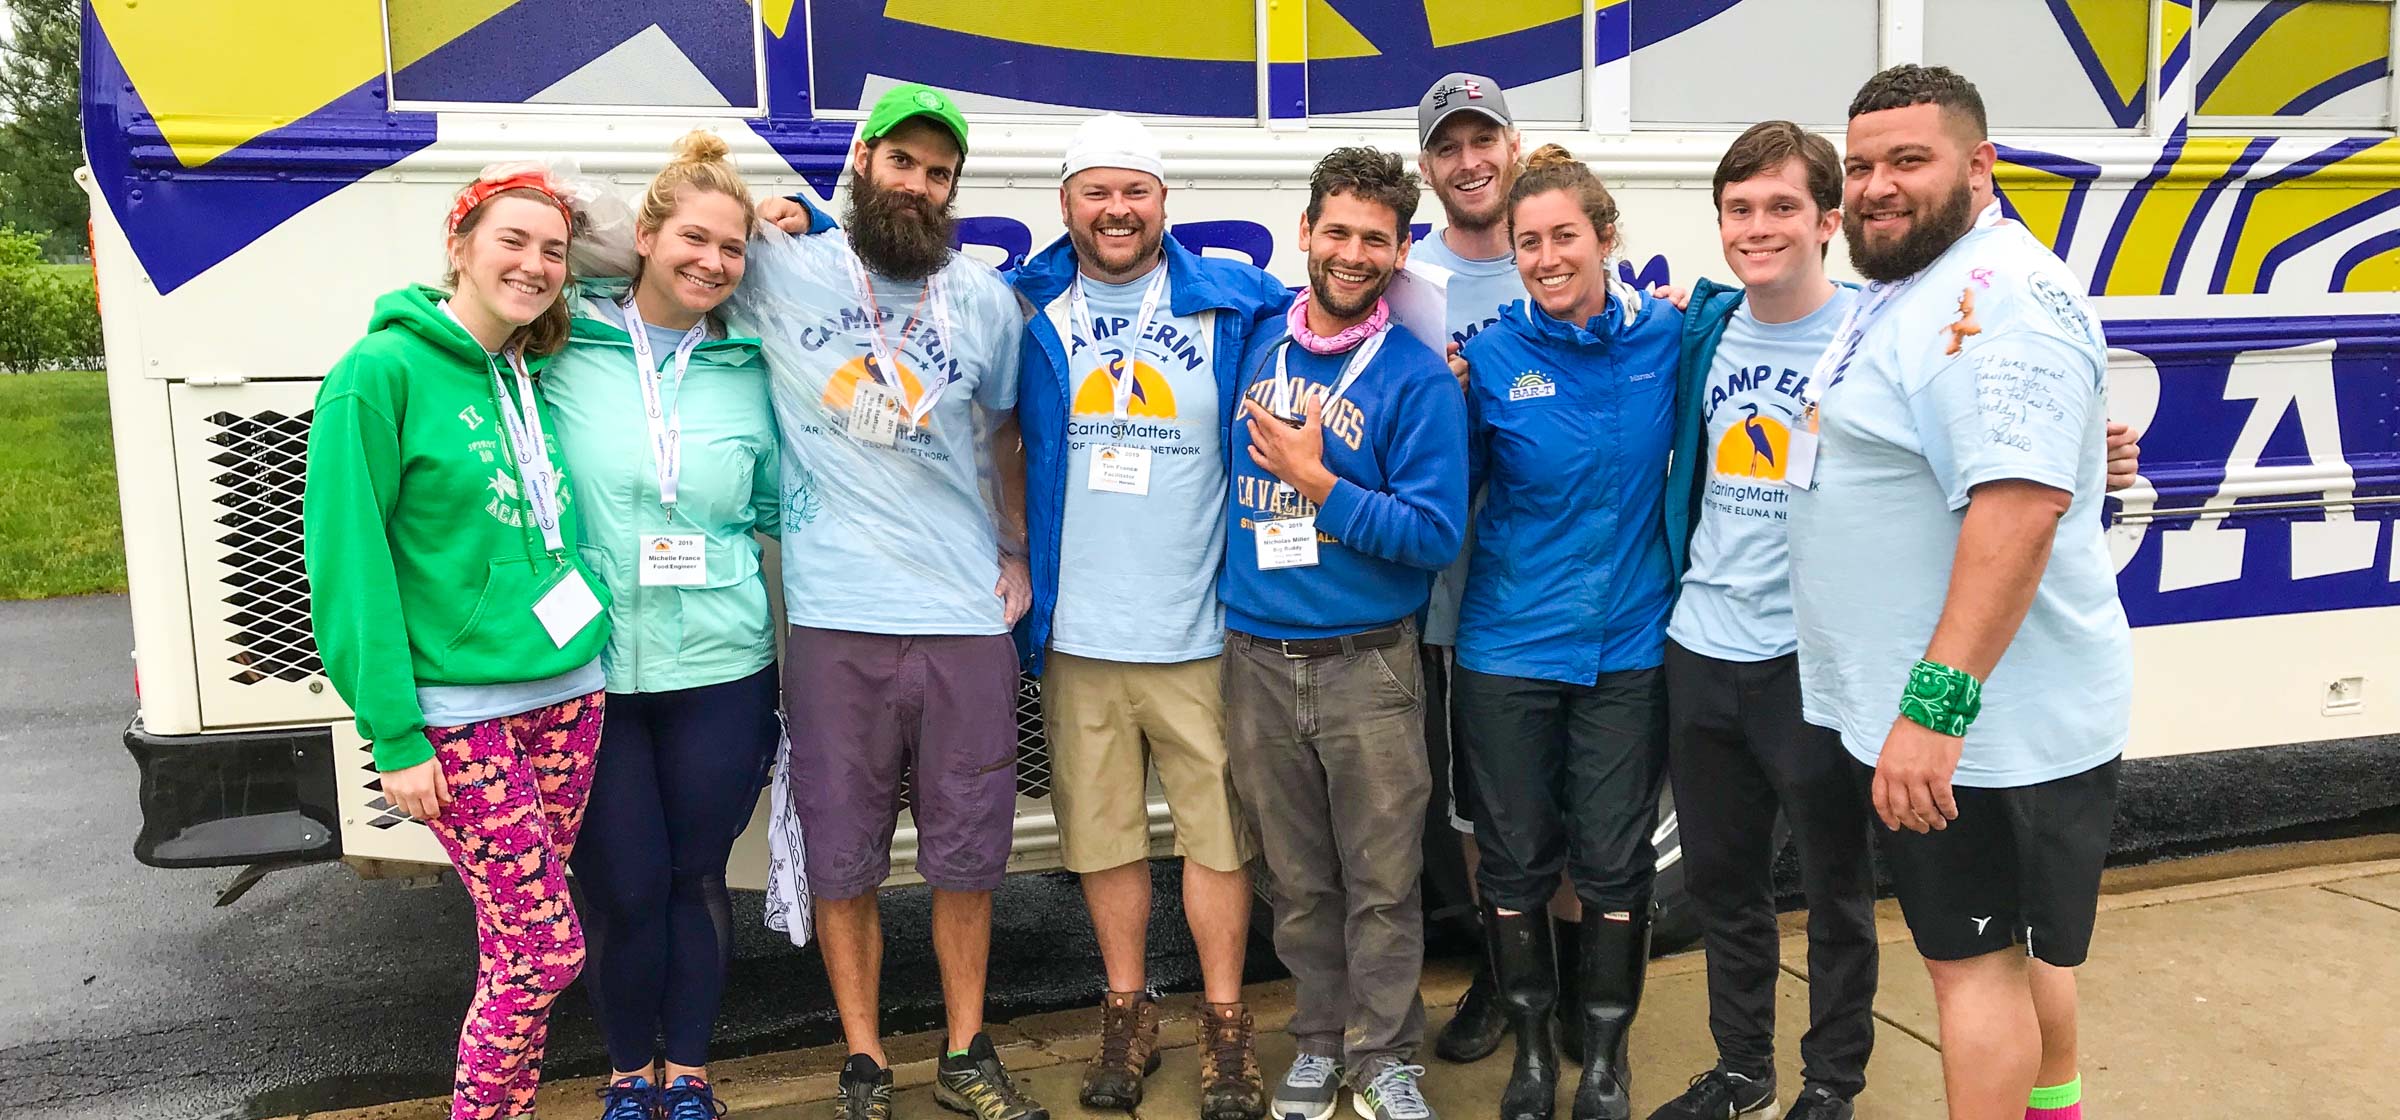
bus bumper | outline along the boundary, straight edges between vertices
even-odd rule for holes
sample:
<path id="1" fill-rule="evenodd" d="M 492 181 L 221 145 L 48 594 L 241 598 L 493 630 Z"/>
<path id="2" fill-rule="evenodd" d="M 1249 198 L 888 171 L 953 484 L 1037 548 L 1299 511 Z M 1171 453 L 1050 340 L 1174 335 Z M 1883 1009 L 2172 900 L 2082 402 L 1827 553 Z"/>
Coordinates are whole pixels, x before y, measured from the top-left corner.
<path id="1" fill-rule="evenodd" d="M 155 735 L 146 731 L 138 714 L 124 733 L 124 743 L 138 766 L 142 827 L 133 847 L 138 861 L 157 868 L 183 868 L 339 859 L 341 852 L 331 734 L 324 727 L 190 736 Z"/>

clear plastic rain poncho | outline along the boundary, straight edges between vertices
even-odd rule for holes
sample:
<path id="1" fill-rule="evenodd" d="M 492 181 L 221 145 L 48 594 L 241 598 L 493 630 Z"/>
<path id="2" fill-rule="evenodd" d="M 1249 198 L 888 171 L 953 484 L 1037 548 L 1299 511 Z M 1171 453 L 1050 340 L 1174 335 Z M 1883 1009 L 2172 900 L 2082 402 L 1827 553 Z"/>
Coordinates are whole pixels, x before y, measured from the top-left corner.
<path id="1" fill-rule="evenodd" d="M 1008 629 L 998 595 L 1000 533 L 992 433 L 1014 405 L 1022 317 L 1016 296 L 990 268 L 960 255 L 923 283 L 872 276 L 839 231 L 793 238 L 768 225 L 752 241 L 745 278 L 723 310 L 729 330 L 762 339 L 783 454 L 784 577 L 787 614 L 796 624 L 887 633 L 992 634 Z"/>

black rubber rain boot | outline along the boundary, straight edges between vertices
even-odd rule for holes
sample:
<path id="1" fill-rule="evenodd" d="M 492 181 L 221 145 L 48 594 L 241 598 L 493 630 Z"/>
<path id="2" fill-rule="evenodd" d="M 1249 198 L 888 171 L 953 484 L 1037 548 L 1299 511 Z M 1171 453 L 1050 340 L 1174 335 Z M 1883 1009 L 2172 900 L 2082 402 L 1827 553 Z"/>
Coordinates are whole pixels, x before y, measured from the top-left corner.
<path id="1" fill-rule="evenodd" d="M 1572 1111 L 1573 1120 L 1631 1120 L 1628 1050 L 1629 1031 L 1639 1007 L 1649 953 L 1652 912 L 1647 900 L 1632 909 L 1630 920 L 1612 920 L 1587 903 L 1580 957 L 1581 1008 L 1584 1030 L 1583 1069 Z"/>
<path id="2" fill-rule="evenodd" d="M 1550 1120 L 1554 1116 L 1559 1070 L 1554 1022 L 1557 1001 L 1557 974 L 1549 918 L 1543 911 L 1505 916 L 1489 905 L 1484 908 L 1489 956 L 1495 977 L 1498 1003 L 1516 1036 L 1517 1047 L 1512 1073 L 1504 1089 L 1499 1112 L 1502 1120 Z"/>
<path id="3" fill-rule="evenodd" d="M 1581 1063 L 1583 1055 L 1584 1035 L 1581 1007 L 1580 951 L 1583 922 L 1554 919 L 1552 923 L 1554 945 L 1556 950 L 1559 998 L 1557 1008 L 1561 1047 L 1567 1063 Z"/>

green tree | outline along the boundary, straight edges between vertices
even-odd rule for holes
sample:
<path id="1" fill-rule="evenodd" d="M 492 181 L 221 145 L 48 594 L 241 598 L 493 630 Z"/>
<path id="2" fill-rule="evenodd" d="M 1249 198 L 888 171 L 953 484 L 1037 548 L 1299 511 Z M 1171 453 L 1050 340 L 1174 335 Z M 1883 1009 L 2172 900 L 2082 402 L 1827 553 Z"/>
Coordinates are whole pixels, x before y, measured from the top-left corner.
<path id="1" fill-rule="evenodd" d="M 14 26 L 8 43 L 0 47 L 0 222 L 41 235 L 46 253 L 59 258 L 79 255 L 86 246 L 87 200 L 72 175 L 83 160 L 79 122 L 80 44 L 80 0 L 10 0 Z"/>

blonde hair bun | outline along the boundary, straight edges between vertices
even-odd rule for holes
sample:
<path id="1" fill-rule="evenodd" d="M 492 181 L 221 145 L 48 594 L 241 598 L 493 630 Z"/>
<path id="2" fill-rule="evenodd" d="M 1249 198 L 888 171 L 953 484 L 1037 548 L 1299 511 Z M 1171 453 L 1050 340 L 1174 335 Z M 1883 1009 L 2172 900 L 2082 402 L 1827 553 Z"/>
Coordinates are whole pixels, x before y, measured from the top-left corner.
<path id="1" fill-rule="evenodd" d="M 1527 156 L 1525 162 L 1525 169 L 1529 171 L 1553 167 L 1576 165 L 1579 161 L 1563 146 L 1553 143 L 1540 146 Z"/>
<path id="2" fill-rule="evenodd" d="M 677 140 L 674 146 L 675 162 L 706 163 L 721 163 L 727 161 L 731 153 L 730 145 L 719 134 L 703 129 L 693 129 Z"/>

